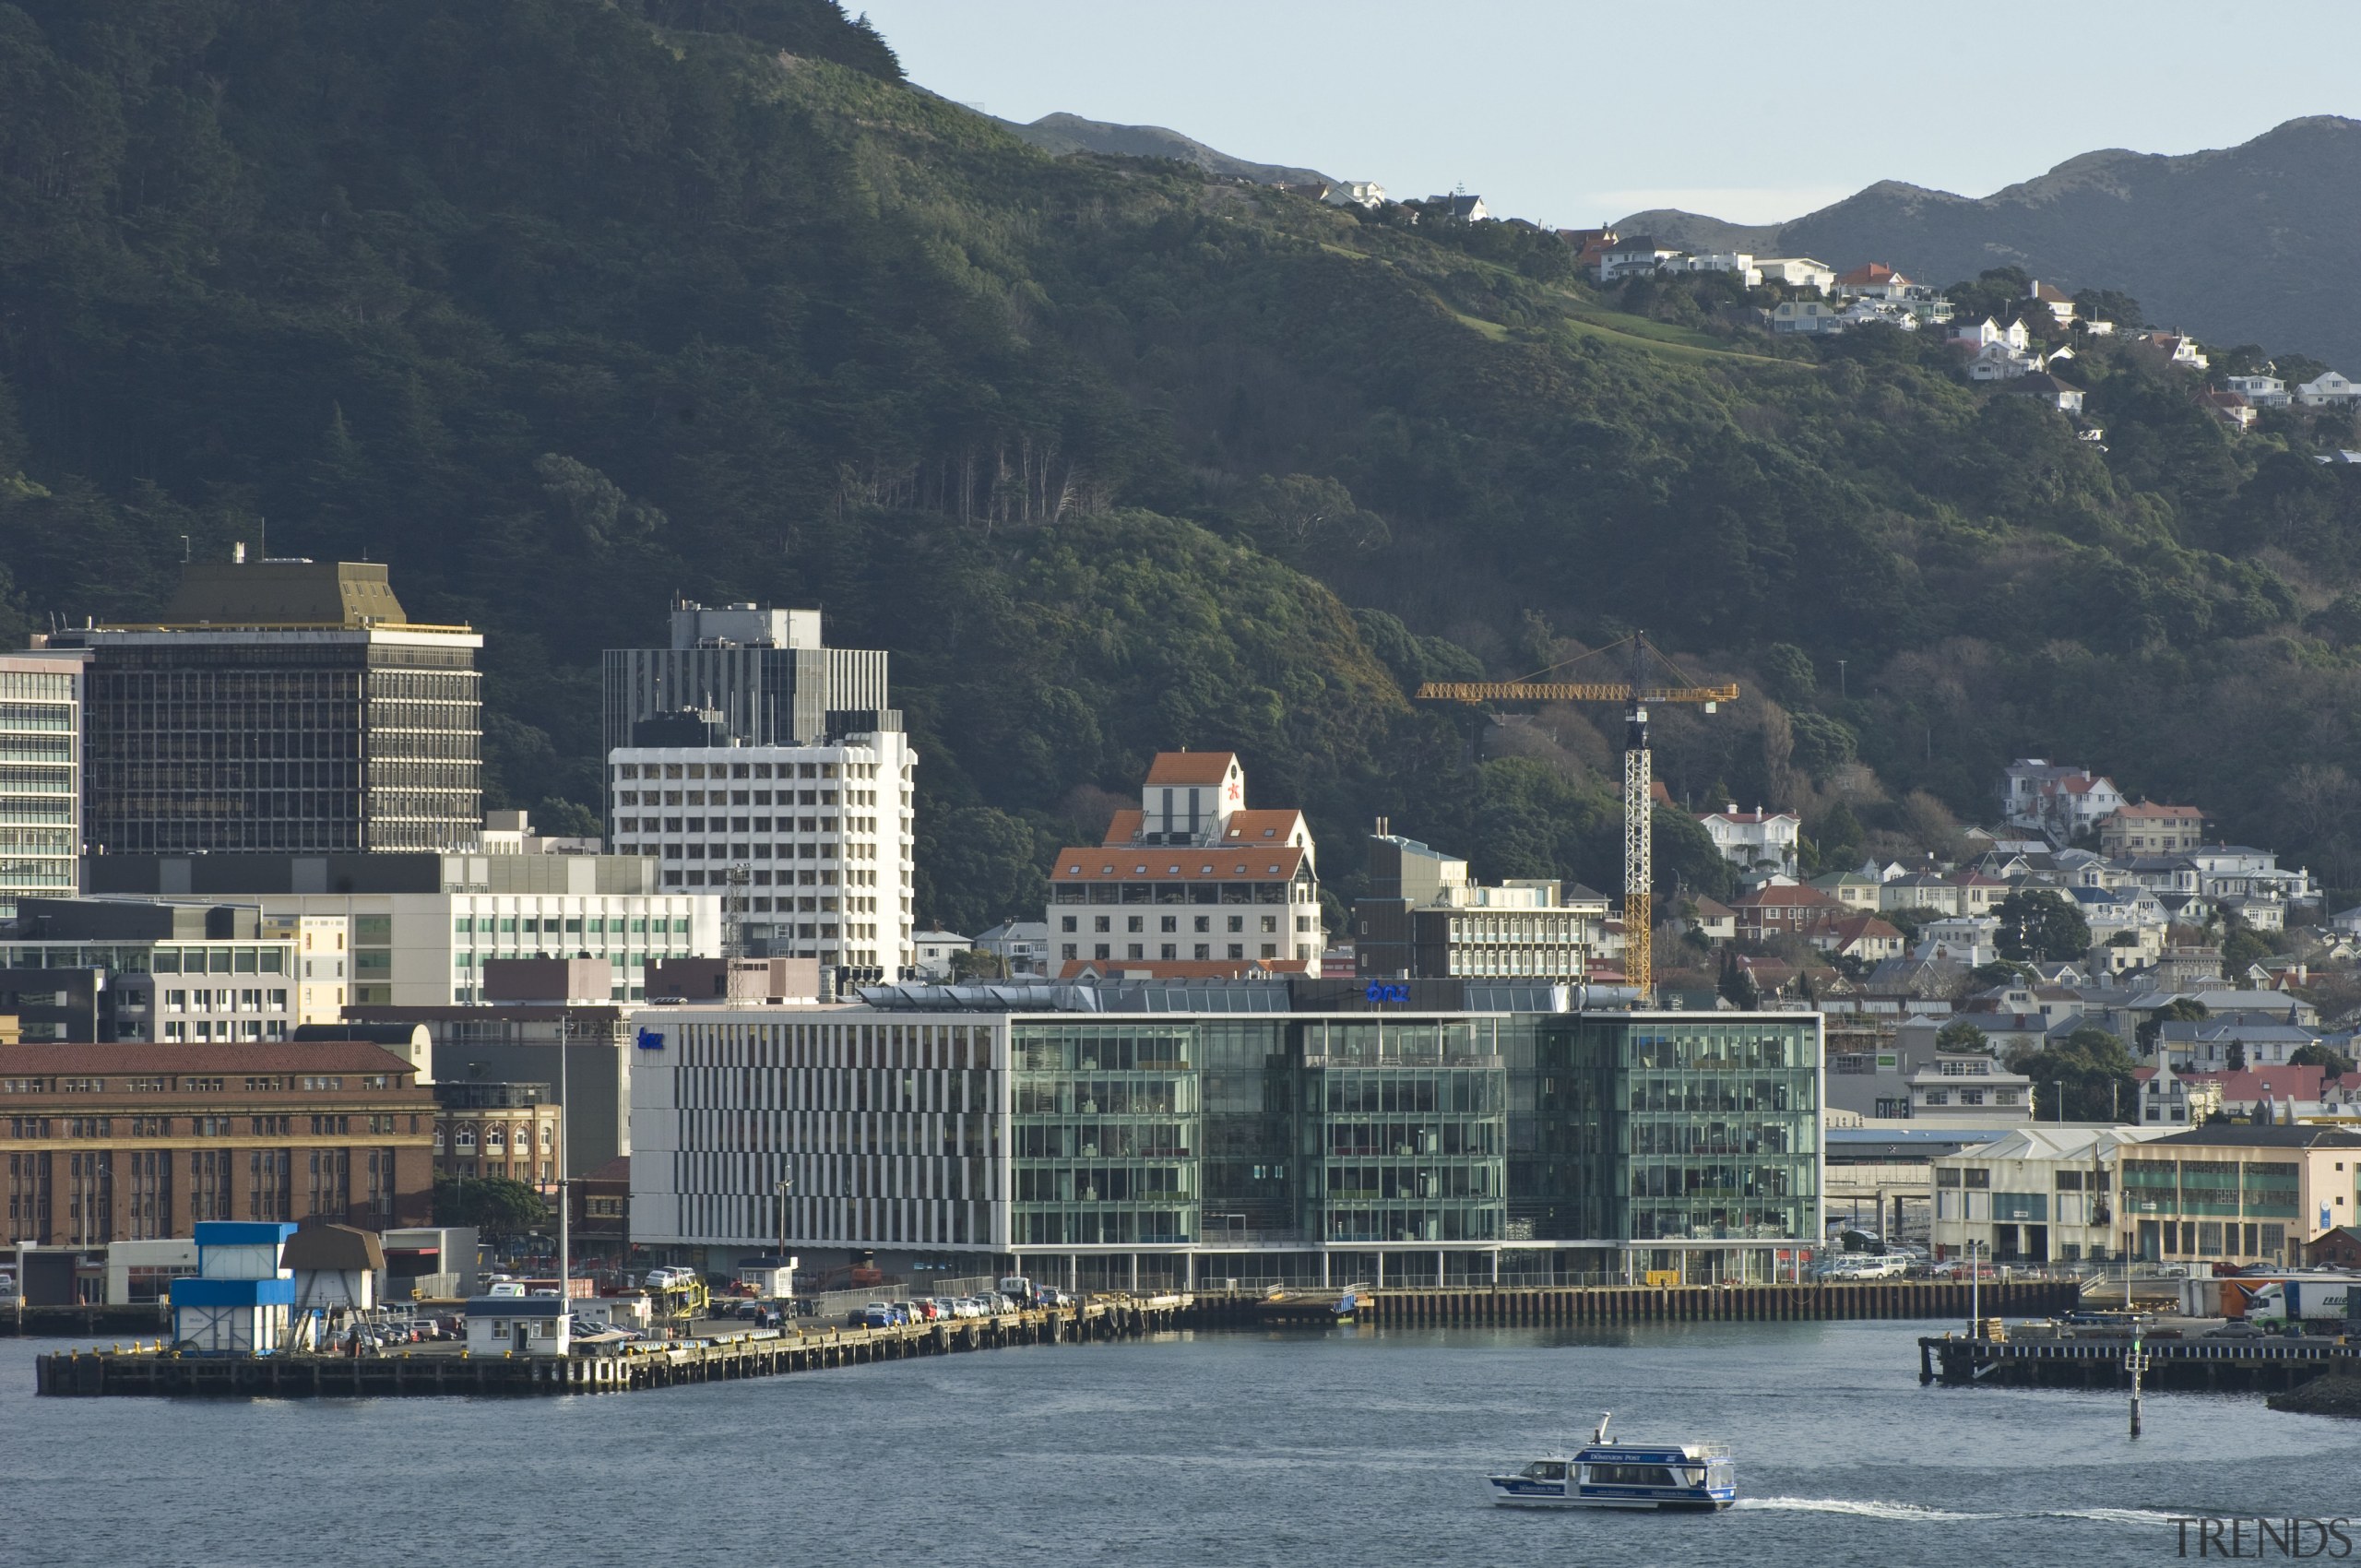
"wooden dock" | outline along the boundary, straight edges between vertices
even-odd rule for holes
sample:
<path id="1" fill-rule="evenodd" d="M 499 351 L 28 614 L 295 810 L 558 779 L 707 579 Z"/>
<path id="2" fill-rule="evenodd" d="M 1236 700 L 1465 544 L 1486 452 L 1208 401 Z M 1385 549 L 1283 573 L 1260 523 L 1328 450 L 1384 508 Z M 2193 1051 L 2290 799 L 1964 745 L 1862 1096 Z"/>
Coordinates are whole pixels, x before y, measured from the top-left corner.
<path id="1" fill-rule="evenodd" d="M 1920 1382 L 1951 1385 L 1994 1384 L 2011 1387 L 2129 1388 L 2130 1377 L 2123 1362 L 2133 1343 L 2127 1334 L 2025 1339 L 1942 1336 L 1920 1339 Z M 2148 1389 L 2244 1391 L 2286 1390 L 2324 1375 L 2361 1376 L 2361 1346 L 2317 1336 L 2300 1338 L 2143 1338 L 2140 1343 L 2149 1360 L 2142 1381 Z"/>
<path id="2" fill-rule="evenodd" d="M 876 1329 L 756 1330 L 703 1342 L 634 1344 L 616 1353 L 568 1357 L 476 1356 L 429 1349 L 360 1358 L 304 1354 L 255 1358 L 182 1355 L 157 1345 L 59 1352 L 36 1360 L 36 1393 L 54 1396 L 221 1396 L 249 1397 L 340 1397 L 615 1393 L 760 1377 L 1008 1346 L 1131 1337 L 1175 1327 L 1191 1307 L 1190 1297 L 1094 1300 L 1077 1308 L 1023 1312 L 987 1319 L 918 1324 Z"/>

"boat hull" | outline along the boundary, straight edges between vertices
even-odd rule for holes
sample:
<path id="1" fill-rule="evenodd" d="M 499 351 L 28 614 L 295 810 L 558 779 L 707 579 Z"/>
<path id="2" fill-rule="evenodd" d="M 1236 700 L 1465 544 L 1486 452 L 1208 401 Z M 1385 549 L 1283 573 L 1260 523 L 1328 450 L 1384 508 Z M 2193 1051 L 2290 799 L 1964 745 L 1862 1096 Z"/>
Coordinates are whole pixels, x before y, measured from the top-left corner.
<path id="1" fill-rule="evenodd" d="M 1571 1496 L 1507 1490 L 1495 1483 L 1490 1487 L 1497 1506 L 1538 1509 L 1599 1509 L 1627 1511 L 1713 1512 L 1730 1507 L 1736 1498 L 1706 1495 L 1655 1497 L 1580 1494 Z"/>

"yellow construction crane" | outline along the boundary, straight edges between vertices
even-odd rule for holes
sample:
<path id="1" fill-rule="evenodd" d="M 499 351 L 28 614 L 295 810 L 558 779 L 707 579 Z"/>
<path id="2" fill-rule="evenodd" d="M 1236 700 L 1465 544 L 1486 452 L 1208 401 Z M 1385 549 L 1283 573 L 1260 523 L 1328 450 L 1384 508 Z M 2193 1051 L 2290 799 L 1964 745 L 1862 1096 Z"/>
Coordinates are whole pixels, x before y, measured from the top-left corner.
<path id="1" fill-rule="evenodd" d="M 1643 993 L 1652 986 L 1652 768 L 1647 732 L 1647 710 L 1652 704 L 1702 704 L 1707 713 L 1739 695 L 1737 684 L 1703 685 L 1691 682 L 1638 632 L 1628 638 L 1514 682 L 1424 683 L 1416 693 L 1418 699 L 1469 705 L 1510 703 L 1598 702 L 1624 704 L 1627 724 L 1624 768 L 1624 916 L 1627 979 Z M 1629 648 L 1629 678 L 1621 682 L 1562 682 L 1539 679 L 1584 659 L 1597 659 Z M 1652 684 L 1651 661 L 1663 672 Z"/>

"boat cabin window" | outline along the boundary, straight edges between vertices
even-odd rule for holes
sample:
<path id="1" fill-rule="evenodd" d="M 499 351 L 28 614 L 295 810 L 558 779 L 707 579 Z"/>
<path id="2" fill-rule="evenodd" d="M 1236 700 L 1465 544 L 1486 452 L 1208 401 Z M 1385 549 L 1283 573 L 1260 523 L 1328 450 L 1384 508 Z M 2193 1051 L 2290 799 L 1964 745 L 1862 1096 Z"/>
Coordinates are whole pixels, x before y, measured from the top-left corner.
<path id="1" fill-rule="evenodd" d="M 1595 1464 L 1589 1467 L 1591 1482 L 1597 1485 L 1669 1487 L 1680 1484 L 1669 1468 L 1660 1465 Z"/>
<path id="2" fill-rule="evenodd" d="M 1537 1461 L 1528 1465 L 1523 1473 L 1525 1479 L 1562 1481 L 1565 1478 L 1567 1466 L 1565 1461 Z"/>

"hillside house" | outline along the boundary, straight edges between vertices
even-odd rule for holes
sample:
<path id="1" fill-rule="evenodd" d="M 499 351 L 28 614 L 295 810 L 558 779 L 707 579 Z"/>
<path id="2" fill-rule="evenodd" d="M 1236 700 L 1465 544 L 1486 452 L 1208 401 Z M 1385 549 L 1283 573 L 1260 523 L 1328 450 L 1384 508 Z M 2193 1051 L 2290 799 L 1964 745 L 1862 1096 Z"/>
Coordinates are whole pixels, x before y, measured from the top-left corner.
<path id="1" fill-rule="evenodd" d="M 1691 913 L 1685 918 L 1689 929 L 1709 943 L 1717 944 L 1733 940 L 1737 933 L 1736 915 L 1729 907 L 1707 897 L 1700 896 L 1691 900 Z"/>
<path id="2" fill-rule="evenodd" d="M 1833 291 L 1837 275 L 1828 265 L 1809 257 L 1756 258 L 1755 266 L 1766 282 L 1775 281 L 1792 288 L 1816 288 L 1824 295 Z"/>
<path id="3" fill-rule="evenodd" d="M 2331 371 L 2325 373 L 2312 381 L 2299 385 L 2296 390 L 2296 400 L 2307 407 L 2349 406 L 2361 398 L 2361 389 L 2343 374 Z"/>
<path id="4" fill-rule="evenodd" d="M 1841 274 L 1835 280 L 1835 291 L 1842 296 L 1880 300 L 1900 300 L 1913 285 L 1908 279 L 1885 264 L 1869 262 Z"/>
<path id="5" fill-rule="evenodd" d="M 2010 824 L 2042 829 L 2062 843 L 2094 830 L 2099 821 L 2121 808 L 2125 800 L 2111 780 L 2081 767 L 2053 765 L 2038 757 L 2017 759 L 2004 772 L 2000 791 L 2003 819 Z"/>
<path id="6" fill-rule="evenodd" d="M 1788 300 L 1780 302 L 1770 312 L 1769 324 L 1773 332 L 1818 334 L 1842 332 L 1848 326 L 1842 307 L 1819 300 Z"/>
<path id="7" fill-rule="evenodd" d="M 1480 196 L 1459 193 L 1430 196 L 1424 204 L 1428 210 L 1438 216 L 1473 223 L 1490 220 L 1492 215 Z"/>
<path id="8" fill-rule="evenodd" d="M 2037 398 L 2047 406 L 2070 414 L 2078 414 L 2082 411 L 2084 398 L 2083 390 L 2072 386 L 2044 371 L 2033 371 L 2016 378 L 2006 389 L 2010 395 L 2021 395 Z"/>
<path id="9" fill-rule="evenodd" d="M 1809 936 L 1832 921 L 1847 918 L 1845 907 L 1816 889 L 1792 885 L 1765 885 L 1738 897 L 1730 902 L 1738 939 L 1757 943 L 1782 934 Z"/>
<path id="10" fill-rule="evenodd" d="M 2200 350 L 2194 340 L 2181 334 L 2163 332 L 2142 333 L 2135 340 L 2163 356 L 2166 363 L 2181 368 L 2201 371 L 2209 368 L 2210 359 Z"/>
<path id="11" fill-rule="evenodd" d="M 2029 354 L 1997 343 L 1978 351 L 1967 362 L 1966 369 L 1969 378 L 1975 382 L 2000 382 L 2035 374 L 2040 362 Z"/>
<path id="12" fill-rule="evenodd" d="M 2111 859 L 2137 858 L 2177 854 L 2198 848 L 2202 840 L 2202 811 L 2193 806 L 2154 803 L 2143 801 L 2120 807 L 2098 824 L 2100 852 Z M 2188 890 L 2196 891 L 2193 880 Z"/>
<path id="13" fill-rule="evenodd" d="M 1633 236 L 1619 240 L 1600 255 L 1598 263 L 1599 282 L 1608 283 L 1635 274 L 1654 275 L 1661 264 L 1682 255 L 1677 250 L 1660 245 L 1652 236 Z"/>
<path id="14" fill-rule="evenodd" d="M 1953 324 L 1946 340 L 1953 346 L 1971 351 L 1978 351 L 1997 346 L 2003 347 L 2019 354 L 2028 353 L 2031 348 L 2031 336 L 2022 320 L 2012 320 L 2005 328 L 1999 326 L 1989 316 L 1972 324 Z"/>
<path id="15" fill-rule="evenodd" d="M 1795 875 L 1801 819 L 1794 813 L 1764 811 L 1741 812 L 1735 802 L 1729 802 L 1723 811 L 1698 814 L 1698 820 L 1724 858 L 1745 872 L 1767 871 L 1791 877 Z"/>
<path id="16" fill-rule="evenodd" d="M 1810 880 L 1809 885 L 1836 899 L 1849 909 L 1862 912 L 1875 912 L 1880 906 L 1880 880 L 1857 871 L 1828 873 Z"/>
<path id="17" fill-rule="evenodd" d="M 1373 210 L 1385 205 L 1388 199 L 1384 187 L 1372 182 L 1344 182 L 1330 186 L 1321 199 L 1326 204 L 1338 207 L 1352 205 Z"/>
<path id="18" fill-rule="evenodd" d="M 2029 286 L 2026 297 L 2035 308 L 2046 312 L 2056 326 L 2063 327 L 2072 321 L 2076 314 L 2076 307 L 2070 296 L 2050 284 L 2035 279 Z"/>
<path id="19" fill-rule="evenodd" d="M 2224 384 L 2228 390 L 2244 398 L 2254 407 L 2284 407 L 2291 403 L 2291 396 L 2285 383 L 2280 378 L 2270 375 L 2228 376 Z"/>
<path id="20" fill-rule="evenodd" d="M 1750 254 L 1744 253 L 1714 253 L 1708 252 L 1670 258 L 1663 263 L 1660 269 L 1667 272 L 1719 273 L 1734 276 L 1747 288 L 1760 287 L 1763 279 Z"/>
<path id="21" fill-rule="evenodd" d="M 2209 390 L 2200 394 L 2200 402 L 2207 410 L 2235 429 L 2244 431 L 2251 426 L 2256 417 L 2255 410 L 2242 395 L 2225 390 Z"/>
<path id="22" fill-rule="evenodd" d="M 1835 956 L 1853 958 L 1871 965 L 1902 956 L 1908 945 L 1900 930 L 1875 915 L 1857 915 L 1834 921 L 1811 935 L 1812 945 Z"/>

